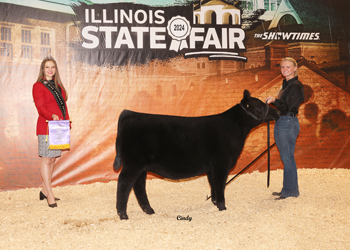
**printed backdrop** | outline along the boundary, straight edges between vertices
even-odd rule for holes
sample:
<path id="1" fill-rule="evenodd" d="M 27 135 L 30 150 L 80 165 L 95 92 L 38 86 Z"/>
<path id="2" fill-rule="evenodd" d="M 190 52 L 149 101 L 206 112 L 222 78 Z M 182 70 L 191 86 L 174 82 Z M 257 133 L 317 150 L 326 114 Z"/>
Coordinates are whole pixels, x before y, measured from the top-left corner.
<path id="1" fill-rule="evenodd" d="M 0 0 L 0 26 L 1 30 L 0 47 L 0 191 L 41 186 L 40 161 L 37 151 L 36 121 L 38 115 L 33 102 L 32 87 L 39 73 L 39 66 L 43 58 L 50 56 L 56 58 L 61 76 L 69 95 L 68 107 L 72 122 L 71 139 L 71 149 L 57 160 L 53 180 L 54 186 L 110 181 L 118 179 L 119 171 L 114 173 L 112 165 L 115 155 L 115 144 L 118 116 L 124 108 L 140 112 L 186 116 L 200 116 L 220 113 L 240 102 L 245 88 L 262 101 L 267 96 L 277 94 L 283 79 L 280 73 L 279 64 L 282 57 L 291 56 L 299 62 L 299 77 L 305 88 L 306 98 L 300 109 L 299 117 L 301 129 L 295 152 L 298 168 L 349 168 L 350 164 L 350 77 L 349 58 L 350 38 L 349 17 L 350 5 L 348 0 L 246 0 L 238 1 L 228 0 L 194 1 L 186 0 L 140 1 L 67 0 L 57 1 L 31 0 Z M 240 171 L 267 148 L 267 124 L 263 124 L 251 132 L 233 173 Z M 275 146 L 271 152 L 271 169 L 284 168 Z M 247 171 L 266 171 L 268 157 L 264 156 Z M 148 178 L 158 178 L 150 173 Z"/>

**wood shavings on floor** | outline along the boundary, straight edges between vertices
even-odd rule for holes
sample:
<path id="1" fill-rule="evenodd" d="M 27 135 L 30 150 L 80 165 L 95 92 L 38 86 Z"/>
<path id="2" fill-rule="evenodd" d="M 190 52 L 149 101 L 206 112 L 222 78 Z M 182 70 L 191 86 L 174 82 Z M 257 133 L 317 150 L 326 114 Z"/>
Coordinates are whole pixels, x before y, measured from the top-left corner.
<path id="1" fill-rule="evenodd" d="M 241 175 L 227 186 L 225 193 L 227 210 L 220 212 L 206 197 L 210 194 L 209 185 L 206 177 L 177 182 L 157 179 L 147 180 L 146 188 L 151 205 L 156 213 L 152 215 L 145 214 L 139 206 L 133 192 L 131 192 L 127 209 L 129 220 L 121 222 L 115 208 L 117 182 L 59 187 L 54 188 L 55 195 L 60 198 L 57 208 L 49 208 L 46 201 L 39 201 L 39 188 L 0 192 L 0 248 L 5 250 L 9 249 L 75 249 L 148 249 L 153 250 L 162 249 L 267 249 L 271 250 L 296 249 L 350 249 L 350 169 L 298 169 L 299 179 L 300 197 L 276 201 L 271 193 L 281 190 L 283 170 L 272 171 L 270 188 L 266 187 L 266 173 L 257 172 Z"/>

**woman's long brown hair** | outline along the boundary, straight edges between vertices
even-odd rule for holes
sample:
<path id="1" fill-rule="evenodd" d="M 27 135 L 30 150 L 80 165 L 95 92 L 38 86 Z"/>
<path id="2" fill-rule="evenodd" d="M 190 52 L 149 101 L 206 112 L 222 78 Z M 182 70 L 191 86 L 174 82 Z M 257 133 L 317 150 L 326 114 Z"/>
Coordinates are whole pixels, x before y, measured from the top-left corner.
<path id="1" fill-rule="evenodd" d="M 37 82 L 42 81 L 44 78 L 45 80 L 45 75 L 44 71 L 46 62 L 50 61 L 54 63 L 56 71 L 53 79 L 55 83 L 57 89 L 58 86 L 56 85 L 58 85 L 64 90 L 66 98 L 65 99 L 66 102 L 68 99 L 68 94 L 61 80 L 57 64 L 54 58 L 52 57 L 46 57 L 42 62 L 40 66 L 39 74 L 38 77 Z"/>

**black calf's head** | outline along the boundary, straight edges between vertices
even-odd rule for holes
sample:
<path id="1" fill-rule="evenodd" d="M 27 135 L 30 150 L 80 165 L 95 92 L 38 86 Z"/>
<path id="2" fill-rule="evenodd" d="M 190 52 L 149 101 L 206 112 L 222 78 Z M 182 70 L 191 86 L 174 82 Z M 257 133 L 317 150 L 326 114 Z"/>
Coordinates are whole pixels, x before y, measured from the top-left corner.
<path id="1" fill-rule="evenodd" d="M 260 100 L 251 96 L 249 91 L 245 89 L 243 98 L 241 101 L 240 105 L 244 110 L 247 114 L 256 120 L 262 122 L 266 122 L 274 120 L 277 120 L 279 117 L 279 111 L 271 107 Z"/>

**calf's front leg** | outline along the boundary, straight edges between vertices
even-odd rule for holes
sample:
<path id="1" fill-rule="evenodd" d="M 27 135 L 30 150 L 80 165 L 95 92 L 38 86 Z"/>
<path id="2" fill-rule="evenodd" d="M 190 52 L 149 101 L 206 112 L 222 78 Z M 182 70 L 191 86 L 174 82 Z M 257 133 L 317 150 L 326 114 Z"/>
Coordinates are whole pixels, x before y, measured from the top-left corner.
<path id="1" fill-rule="evenodd" d="M 207 174 L 207 178 L 210 186 L 211 192 L 211 199 L 212 203 L 216 206 L 217 205 L 216 198 L 216 194 L 214 188 L 215 185 L 214 185 L 211 172 L 208 172 Z"/>
<path id="2" fill-rule="evenodd" d="M 214 172 L 212 181 L 214 186 L 212 188 L 214 189 L 216 200 L 216 206 L 218 207 L 219 211 L 226 210 L 225 203 L 225 198 L 224 194 L 226 183 L 227 175 L 229 174 L 221 173 L 219 174 Z"/>

